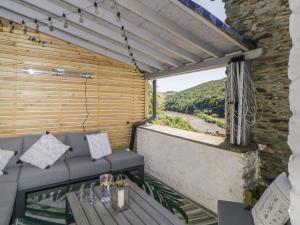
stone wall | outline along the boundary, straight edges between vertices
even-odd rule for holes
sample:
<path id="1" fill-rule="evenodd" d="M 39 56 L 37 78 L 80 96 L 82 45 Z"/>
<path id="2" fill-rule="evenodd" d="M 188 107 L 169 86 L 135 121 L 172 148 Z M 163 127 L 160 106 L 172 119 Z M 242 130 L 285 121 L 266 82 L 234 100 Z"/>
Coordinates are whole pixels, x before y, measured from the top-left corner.
<path id="1" fill-rule="evenodd" d="M 289 53 L 291 46 L 291 41 L 289 33 L 289 17 L 291 13 L 289 7 L 288 0 L 223 0 L 225 4 L 226 13 L 228 17 L 226 21 L 228 24 L 242 34 L 252 39 L 257 41 L 258 47 L 263 48 L 264 52 L 263 56 L 251 62 L 251 75 L 258 93 L 263 102 L 259 106 L 258 121 L 252 131 L 253 140 L 259 145 L 258 151 L 260 162 L 260 178 L 259 180 L 261 184 L 268 184 L 280 173 L 287 170 L 287 165 L 290 154 L 290 150 L 287 144 L 288 128 L 288 122 L 291 114 L 290 111 L 288 99 L 289 82 L 288 75 L 288 65 Z M 262 117 L 260 118 L 262 112 Z"/>
<path id="2" fill-rule="evenodd" d="M 291 193 L 290 216 L 292 224 L 295 225 L 300 224 L 300 162 L 300 99 L 299 101 L 300 93 L 300 39 L 300 28 L 299 24 L 300 18 L 300 0 L 290 0 L 290 7 L 292 11 L 292 14 L 290 18 L 290 34 L 292 38 L 293 42 L 293 47 L 290 53 L 289 68 L 289 77 L 291 81 L 290 90 L 290 107 L 293 113 L 291 120 L 290 118 L 289 134 L 288 143 L 293 152 L 293 156 L 290 161 L 289 168 L 290 175 L 289 177 L 293 188 Z"/>

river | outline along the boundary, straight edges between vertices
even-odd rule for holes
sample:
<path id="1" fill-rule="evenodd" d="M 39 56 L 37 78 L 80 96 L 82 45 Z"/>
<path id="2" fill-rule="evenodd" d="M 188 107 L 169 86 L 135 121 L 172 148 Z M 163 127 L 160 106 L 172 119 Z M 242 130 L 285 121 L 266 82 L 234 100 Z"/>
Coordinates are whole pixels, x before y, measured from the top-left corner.
<path id="1" fill-rule="evenodd" d="M 213 123 L 209 123 L 198 117 L 190 114 L 179 113 L 170 111 L 165 111 L 164 114 L 168 116 L 178 116 L 183 118 L 189 122 L 194 128 L 202 132 L 216 133 L 216 134 L 218 133 L 222 135 L 224 135 L 226 134 L 225 129 L 222 128 Z"/>

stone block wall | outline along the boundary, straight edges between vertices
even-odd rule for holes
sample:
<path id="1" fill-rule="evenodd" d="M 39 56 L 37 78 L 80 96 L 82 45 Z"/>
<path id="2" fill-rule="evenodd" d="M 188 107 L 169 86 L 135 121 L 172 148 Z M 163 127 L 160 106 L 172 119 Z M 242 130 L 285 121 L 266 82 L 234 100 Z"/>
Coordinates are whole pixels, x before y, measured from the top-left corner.
<path id="1" fill-rule="evenodd" d="M 293 187 L 290 197 L 291 197 L 290 212 L 290 216 L 292 224 L 295 225 L 300 224 L 300 161 L 300 27 L 299 23 L 300 19 L 300 0 L 290 0 L 290 7 L 292 11 L 292 14 L 290 18 L 290 33 L 292 40 L 293 47 L 290 53 L 289 66 L 289 77 L 291 81 L 290 90 L 290 107 L 293 114 L 292 118 L 290 120 L 289 133 L 288 142 L 293 154 L 290 161 L 289 166 L 290 180 Z"/>
<path id="2" fill-rule="evenodd" d="M 291 13 L 289 6 L 288 0 L 224 0 L 227 17 L 226 22 L 240 33 L 252 39 L 257 41 L 258 47 L 262 47 L 264 52 L 262 57 L 251 62 L 251 75 L 255 86 L 261 100 L 258 104 L 258 120 L 252 131 L 253 140 L 259 145 L 258 152 L 260 163 L 259 169 L 260 173 L 259 180 L 261 184 L 268 184 L 273 181 L 276 176 L 282 172 L 287 170 L 287 165 L 291 153 L 287 143 L 288 131 L 288 122 L 291 114 L 290 111 L 288 98 L 289 92 L 288 65 L 289 54 L 291 46 L 291 41 L 289 33 L 289 17 Z"/>

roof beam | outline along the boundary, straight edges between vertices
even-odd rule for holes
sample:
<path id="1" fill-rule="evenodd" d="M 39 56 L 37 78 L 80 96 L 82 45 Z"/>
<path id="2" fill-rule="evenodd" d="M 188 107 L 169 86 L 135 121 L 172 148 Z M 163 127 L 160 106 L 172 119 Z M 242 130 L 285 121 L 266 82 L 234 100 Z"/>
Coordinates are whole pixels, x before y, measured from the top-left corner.
<path id="1" fill-rule="evenodd" d="M 79 27 L 83 27 L 87 28 L 92 31 L 107 38 L 120 43 L 120 44 L 124 45 L 125 42 L 120 30 L 120 33 L 105 27 L 94 20 L 90 19 L 90 15 L 85 17 L 85 23 L 81 24 L 78 20 L 78 16 L 74 14 L 68 14 L 71 12 L 69 7 L 61 2 L 50 0 L 52 1 L 28 0 L 23 0 L 21 1 L 26 2 L 39 8 L 50 12 L 50 13 L 59 17 L 61 16 L 63 12 L 68 15 L 67 20 L 73 23 L 78 25 Z M 129 38 L 128 42 L 131 47 L 142 53 L 147 56 L 150 56 L 159 61 L 176 67 L 181 65 L 181 63 L 165 55 L 159 53 L 151 48 L 130 39 Z M 77 9 L 74 6 L 73 12 Z"/>
<path id="2" fill-rule="evenodd" d="M 198 57 L 184 49 L 171 43 L 152 33 L 126 20 L 126 18 L 122 18 L 122 21 L 126 30 L 128 32 L 129 39 L 138 37 L 159 47 L 156 49 L 159 51 L 167 51 L 176 57 L 180 57 L 185 59 L 191 62 L 198 62 L 202 59 Z M 120 26 L 116 19 L 116 15 L 112 13 L 105 9 L 99 7 L 99 15 L 93 15 L 95 20 L 100 19 L 107 22 L 114 27 L 118 27 Z M 85 0 L 62 0 L 60 1 L 68 3 L 72 6 L 80 8 L 84 8 L 88 5 L 92 3 L 92 2 Z M 92 8 L 90 8 L 83 10 L 92 14 L 94 13 Z"/>
<path id="3" fill-rule="evenodd" d="M 178 75 L 184 74 L 201 71 L 219 68 L 227 66 L 231 59 L 238 57 L 243 56 L 245 60 L 251 60 L 257 58 L 261 56 L 263 52 L 261 48 L 257 49 L 246 52 L 242 52 L 240 51 L 235 53 L 229 54 L 223 57 L 219 58 L 206 60 L 202 62 L 180 67 L 173 69 L 168 70 L 155 73 L 146 73 L 145 76 L 146 79 L 151 80 L 168 77 Z"/>
<path id="4" fill-rule="evenodd" d="M 223 53 L 212 46 L 210 44 L 203 41 L 189 32 L 180 27 L 175 23 L 167 18 L 166 18 L 140 2 L 135 0 L 116 0 L 119 5 L 127 9 L 133 13 L 138 15 L 153 24 L 154 24 L 180 38 L 180 39 L 189 43 L 194 47 L 195 47 L 214 57 L 220 57 L 224 55 Z"/>
<path id="5" fill-rule="evenodd" d="M 104 39 L 100 37 L 92 31 L 85 28 L 81 29 L 73 25 L 75 24 L 69 23 L 68 29 L 64 29 L 63 24 L 59 22 L 60 23 L 54 23 L 53 26 L 61 30 L 64 30 L 74 36 L 77 36 L 82 39 L 86 39 L 95 45 L 99 45 L 106 48 L 123 55 L 128 55 L 128 50 L 125 46 L 121 46 Z M 45 19 L 49 16 L 55 16 L 55 15 L 40 9 L 37 7 L 29 5 L 23 2 L 19 3 L 16 3 L 21 1 L 16 0 L 16 2 L 9 0 L 2 0 L 0 4 L 4 7 L 23 15 L 41 20 Z M 142 55 L 135 51 L 135 56 L 137 63 L 141 62 L 157 69 L 162 70 L 168 68 L 161 64 Z"/>
<path id="6" fill-rule="evenodd" d="M 111 51 L 105 48 L 96 45 L 92 43 L 85 39 L 80 38 L 62 31 L 58 29 L 56 29 L 52 32 L 49 31 L 47 24 L 44 23 L 40 23 L 40 31 L 44 33 L 48 34 L 54 37 L 64 40 L 92 51 L 106 56 L 127 64 L 129 64 L 131 60 L 127 57 Z M 33 18 L 17 13 L 7 9 L 0 6 L 0 15 L 7 19 L 15 22 L 18 23 L 24 19 L 27 20 L 34 20 Z M 142 63 L 138 63 L 141 69 L 150 73 L 155 72 L 155 71 L 156 70 L 149 66 Z M 28 24 L 28 28 L 29 27 L 34 29 L 35 27 L 33 23 L 32 24 Z"/>

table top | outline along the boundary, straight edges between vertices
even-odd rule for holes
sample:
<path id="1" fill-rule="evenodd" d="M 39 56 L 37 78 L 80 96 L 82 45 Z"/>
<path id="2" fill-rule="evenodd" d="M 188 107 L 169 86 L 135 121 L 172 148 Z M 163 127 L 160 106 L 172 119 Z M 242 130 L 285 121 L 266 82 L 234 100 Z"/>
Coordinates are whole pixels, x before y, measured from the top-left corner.
<path id="1" fill-rule="evenodd" d="M 80 202 L 75 192 L 68 193 L 67 196 L 68 207 L 70 207 L 76 224 L 79 225 L 139 225 L 143 224 L 148 225 L 181 225 L 185 224 L 181 221 L 174 215 L 151 197 L 140 188 L 134 183 L 128 180 L 129 184 L 129 209 L 118 213 L 116 213 L 112 207 L 110 202 L 104 203 L 101 202 L 99 193 L 99 189 L 96 190 L 96 199 L 93 205 L 89 204 L 88 200 L 83 198 L 84 199 Z"/>

